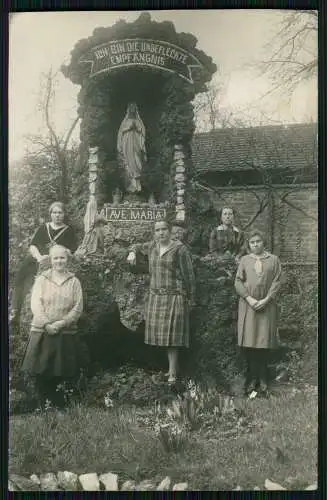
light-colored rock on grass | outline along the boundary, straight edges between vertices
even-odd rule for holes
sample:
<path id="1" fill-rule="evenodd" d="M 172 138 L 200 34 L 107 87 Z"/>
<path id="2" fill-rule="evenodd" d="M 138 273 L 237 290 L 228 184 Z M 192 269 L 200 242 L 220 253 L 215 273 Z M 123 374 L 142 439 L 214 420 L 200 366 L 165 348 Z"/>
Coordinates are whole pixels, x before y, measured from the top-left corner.
<path id="1" fill-rule="evenodd" d="M 79 476 L 79 481 L 84 491 L 100 491 L 100 485 L 98 475 L 95 473 L 88 473 Z"/>
<path id="2" fill-rule="evenodd" d="M 40 475 L 40 489 L 43 491 L 56 491 L 60 490 L 59 484 L 56 475 L 53 473 L 45 473 Z"/>
<path id="3" fill-rule="evenodd" d="M 176 483 L 173 487 L 173 491 L 184 491 L 188 489 L 188 483 L 186 482 L 182 482 L 184 483 Z"/>
<path id="4" fill-rule="evenodd" d="M 266 479 L 265 482 L 265 488 L 270 491 L 279 491 L 286 490 L 286 488 L 285 488 L 279 484 L 271 481 L 268 479 Z"/>
<path id="5" fill-rule="evenodd" d="M 103 484 L 104 487 L 106 491 L 118 491 L 118 475 L 110 472 L 100 475 L 99 479 L 101 484 Z"/>
<path id="6" fill-rule="evenodd" d="M 58 482 L 60 487 L 64 489 L 66 491 L 77 491 L 79 488 L 79 482 L 77 474 L 67 471 L 59 471 L 57 474 Z"/>
<path id="7" fill-rule="evenodd" d="M 39 477 L 35 474 L 33 474 L 30 476 L 30 480 L 39 485 L 40 485 L 40 481 Z"/>
<path id="8" fill-rule="evenodd" d="M 12 483 L 9 479 L 8 484 L 8 491 L 19 491 L 18 487 L 15 486 L 14 483 Z"/>
<path id="9" fill-rule="evenodd" d="M 40 490 L 40 487 L 33 481 L 20 475 L 16 474 L 12 474 L 10 475 L 9 476 L 9 480 L 18 490 L 25 491 L 36 491 Z"/>
<path id="10" fill-rule="evenodd" d="M 136 488 L 137 491 L 151 491 L 156 490 L 156 487 L 153 481 L 149 480 L 144 480 L 138 484 Z"/>
<path id="11" fill-rule="evenodd" d="M 171 478 L 168 476 L 166 476 L 157 487 L 156 490 L 159 491 L 169 491 L 171 487 Z"/>
<path id="12" fill-rule="evenodd" d="M 134 491 L 136 488 L 136 482 L 133 480 L 126 480 L 122 485 L 120 490 L 123 491 Z"/>

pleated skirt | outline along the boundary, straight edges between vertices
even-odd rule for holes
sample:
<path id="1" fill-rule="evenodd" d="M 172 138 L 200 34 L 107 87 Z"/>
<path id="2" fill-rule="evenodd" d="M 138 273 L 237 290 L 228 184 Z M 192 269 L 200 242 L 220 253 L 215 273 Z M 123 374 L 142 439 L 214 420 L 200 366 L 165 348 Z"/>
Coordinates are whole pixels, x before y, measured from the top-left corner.
<path id="1" fill-rule="evenodd" d="M 153 346 L 178 347 L 189 347 L 189 307 L 187 299 L 184 295 L 158 294 L 150 291 L 148 303 L 146 308 L 145 319 L 145 343 Z"/>

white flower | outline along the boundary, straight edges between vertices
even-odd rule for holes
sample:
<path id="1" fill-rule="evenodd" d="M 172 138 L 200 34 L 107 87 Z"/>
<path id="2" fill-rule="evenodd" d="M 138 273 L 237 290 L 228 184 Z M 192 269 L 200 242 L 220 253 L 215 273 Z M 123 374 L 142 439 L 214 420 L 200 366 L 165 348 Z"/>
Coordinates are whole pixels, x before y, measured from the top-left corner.
<path id="1" fill-rule="evenodd" d="M 215 405 L 213 412 L 213 413 L 215 416 L 219 415 L 220 412 L 218 407 L 216 406 Z"/>
<path id="2" fill-rule="evenodd" d="M 167 410 L 167 415 L 171 418 L 173 418 L 173 412 L 171 408 L 167 408 L 166 412 Z"/>
<path id="3" fill-rule="evenodd" d="M 50 400 L 46 399 L 45 403 L 44 408 L 45 411 L 50 410 L 52 408 L 52 404 Z"/>
<path id="4" fill-rule="evenodd" d="M 104 403 L 107 408 L 112 408 L 113 406 L 113 401 L 109 396 L 107 393 L 104 399 Z"/>
<path id="5" fill-rule="evenodd" d="M 190 390 L 190 397 L 193 399 L 197 399 L 197 396 L 196 389 L 194 388 Z"/>

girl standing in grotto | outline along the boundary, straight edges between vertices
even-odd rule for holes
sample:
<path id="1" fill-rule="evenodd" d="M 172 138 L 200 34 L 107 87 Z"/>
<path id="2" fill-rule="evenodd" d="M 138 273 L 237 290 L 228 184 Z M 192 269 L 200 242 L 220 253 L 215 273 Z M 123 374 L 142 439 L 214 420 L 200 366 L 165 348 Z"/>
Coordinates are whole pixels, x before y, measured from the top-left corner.
<path id="1" fill-rule="evenodd" d="M 155 222 L 154 241 L 133 245 L 127 259 L 132 266 L 136 264 L 138 254 L 148 255 L 149 261 L 150 285 L 149 298 L 145 314 L 145 343 L 154 346 L 167 348 L 169 366 L 168 383 L 173 385 L 176 381 L 179 348 L 189 348 L 189 313 L 195 302 L 195 278 L 190 254 L 185 245 L 180 241 L 171 239 L 171 227 L 167 220 Z"/>
<path id="2" fill-rule="evenodd" d="M 276 256 L 264 250 L 265 239 L 261 231 L 255 230 L 249 235 L 248 243 L 249 254 L 242 257 L 239 264 L 235 281 L 235 290 L 240 297 L 238 315 L 238 344 L 245 358 L 247 369 L 245 384 L 245 394 L 251 394 L 254 389 L 258 388 L 263 395 L 268 395 L 268 364 L 271 350 L 278 348 L 277 311 L 277 298 L 280 290 L 282 273 L 280 259 Z"/>

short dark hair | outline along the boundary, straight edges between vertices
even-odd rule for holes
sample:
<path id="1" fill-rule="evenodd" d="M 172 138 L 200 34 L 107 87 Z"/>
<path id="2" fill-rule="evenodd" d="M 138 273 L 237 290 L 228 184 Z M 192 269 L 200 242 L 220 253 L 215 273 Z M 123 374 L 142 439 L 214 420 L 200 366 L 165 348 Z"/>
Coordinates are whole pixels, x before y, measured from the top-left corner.
<path id="1" fill-rule="evenodd" d="M 248 234 L 246 238 L 246 241 L 248 249 L 249 249 L 249 240 L 256 236 L 259 236 L 262 240 L 265 246 L 267 243 L 267 238 L 265 234 L 261 231 L 258 229 L 252 229 Z"/>
<path id="2" fill-rule="evenodd" d="M 218 214 L 219 212 L 219 219 L 221 222 L 222 214 L 223 210 L 226 209 L 232 210 L 234 218 L 236 214 L 236 211 L 234 207 L 228 205 L 224 205 L 219 211 Z"/>
<path id="3" fill-rule="evenodd" d="M 153 229 L 155 229 L 155 226 L 157 223 L 164 222 L 167 226 L 170 232 L 171 230 L 172 224 L 170 219 L 167 217 L 163 217 L 163 218 L 156 220 L 154 223 Z"/>

